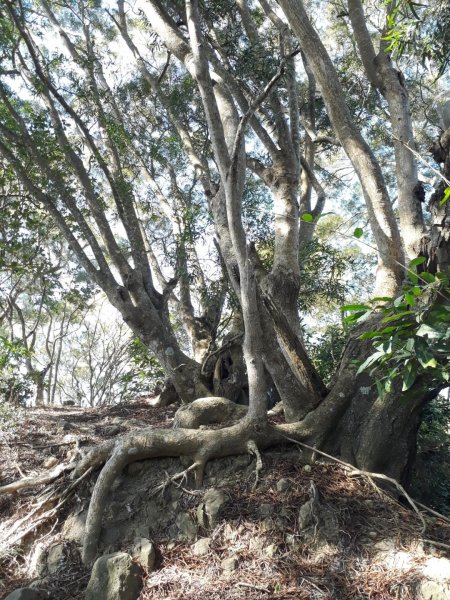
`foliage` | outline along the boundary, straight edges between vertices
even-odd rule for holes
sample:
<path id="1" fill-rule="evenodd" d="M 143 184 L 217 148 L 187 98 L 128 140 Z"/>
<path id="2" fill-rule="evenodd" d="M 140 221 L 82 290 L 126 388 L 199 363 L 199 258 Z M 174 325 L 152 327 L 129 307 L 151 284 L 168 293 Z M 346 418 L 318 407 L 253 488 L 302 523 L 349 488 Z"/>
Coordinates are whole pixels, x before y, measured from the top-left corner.
<path id="1" fill-rule="evenodd" d="M 334 323 L 326 326 L 323 332 L 316 334 L 308 334 L 305 340 L 305 345 L 309 355 L 313 361 L 314 365 L 325 384 L 328 385 L 332 380 L 340 361 L 341 355 L 346 343 L 347 334 L 341 324 Z"/>
<path id="2" fill-rule="evenodd" d="M 155 357 L 151 354 L 146 346 L 138 338 L 134 338 L 129 347 L 130 359 L 136 370 L 135 385 L 141 387 L 136 391 L 142 391 L 142 387 L 147 392 L 151 387 L 156 388 L 163 385 L 165 378 L 165 374 L 160 364 Z"/>
<path id="3" fill-rule="evenodd" d="M 418 453 L 413 475 L 411 491 L 413 495 L 424 503 L 431 506 L 443 514 L 450 516 L 450 489 L 448 483 L 450 476 L 450 406 L 448 394 L 439 396 L 424 408 L 422 421 L 418 434 Z"/>
<path id="4" fill-rule="evenodd" d="M 326 303 L 330 309 L 330 304 L 335 306 L 344 301 L 347 293 L 347 285 L 345 279 L 345 274 L 352 265 L 352 261 L 346 252 L 336 248 L 331 243 L 315 239 L 300 248 L 300 263 L 302 267 L 302 275 L 299 302 L 301 310 L 310 310 L 320 304 Z"/>
<path id="5" fill-rule="evenodd" d="M 419 274 L 412 270 L 420 266 L 425 262 L 425 258 L 420 257 L 411 261 L 408 273 L 408 280 L 403 287 L 402 293 L 396 298 L 374 298 L 366 304 L 354 304 L 343 306 L 341 310 L 350 314 L 343 319 L 348 326 L 367 320 L 370 315 L 377 314 L 382 316 L 378 329 L 367 331 L 359 337 L 363 340 L 372 340 L 375 350 L 359 367 L 358 372 L 367 371 L 375 378 L 379 395 L 392 391 L 395 381 L 401 382 L 402 392 L 407 392 L 423 376 L 426 387 L 443 387 L 450 382 L 450 309 L 449 302 L 450 288 L 449 273 L 432 273 L 424 271 Z"/>
<path id="6" fill-rule="evenodd" d="M 0 439 L 9 433 L 15 433 L 20 427 L 25 415 L 23 409 L 17 407 L 8 402 L 3 401 L 0 390 Z"/>
<path id="7" fill-rule="evenodd" d="M 21 361 L 30 354 L 23 345 L 20 340 L 12 340 L 0 335 L 0 402 L 2 407 L 7 403 L 13 406 L 23 405 L 31 395 L 31 382 L 20 370 Z"/>
<path id="8" fill-rule="evenodd" d="M 387 17 L 387 32 L 384 39 L 390 43 L 386 50 L 395 52 L 398 57 L 410 53 L 418 55 L 423 63 L 430 61 L 438 66 L 437 77 L 441 77 L 446 71 L 450 63 L 450 4 L 445 0 L 435 0 L 428 3 L 416 2 L 409 0 L 400 0 L 396 3 L 392 0 L 387 0 L 388 9 L 393 6 Z"/>

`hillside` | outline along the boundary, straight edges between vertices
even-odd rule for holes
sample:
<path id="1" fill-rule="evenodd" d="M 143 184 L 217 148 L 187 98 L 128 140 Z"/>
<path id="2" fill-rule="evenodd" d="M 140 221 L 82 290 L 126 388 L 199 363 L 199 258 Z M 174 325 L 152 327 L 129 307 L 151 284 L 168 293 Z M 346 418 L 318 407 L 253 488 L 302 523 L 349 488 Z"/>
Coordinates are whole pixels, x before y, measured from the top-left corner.
<path id="1" fill-rule="evenodd" d="M 262 469 L 256 482 L 255 458 L 243 456 L 212 461 L 207 467 L 203 490 L 194 490 L 188 474 L 173 478 L 189 465 L 180 466 L 180 460 L 166 458 L 132 463 L 114 485 L 103 523 L 100 554 L 130 550 L 138 538 L 151 541 L 155 550 L 154 563 L 139 571 L 144 581 L 138 599 L 257 599 L 414 599 L 443 600 L 450 595 L 450 520 L 422 508 L 419 516 L 407 502 L 398 502 L 380 489 L 378 480 L 354 475 L 344 466 L 289 444 L 264 452 Z M 82 565 L 79 552 L 88 502 L 96 474 L 91 473 L 70 490 L 70 469 L 53 482 L 0 497 L 1 598 L 6 598 L 14 589 L 32 586 L 54 600 L 84 598 L 91 571 Z M 70 408 L 29 410 L 16 417 L 16 430 L 3 431 L 0 439 L 3 459 L 0 484 L 5 485 L 23 476 L 37 475 L 68 463 L 82 449 L 141 426 L 170 428 L 176 408 L 156 409 L 144 400 L 127 405 L 85 410 Z"/>

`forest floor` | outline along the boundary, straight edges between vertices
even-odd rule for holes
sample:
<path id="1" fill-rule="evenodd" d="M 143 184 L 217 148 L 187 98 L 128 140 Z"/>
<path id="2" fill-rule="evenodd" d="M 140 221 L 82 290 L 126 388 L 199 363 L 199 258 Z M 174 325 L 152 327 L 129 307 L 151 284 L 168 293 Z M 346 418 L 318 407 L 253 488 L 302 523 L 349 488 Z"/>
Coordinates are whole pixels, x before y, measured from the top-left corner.
<path id="1" fill-rule="evenodd" d="M 251 599 L 306 600 L 387 600 L 393 598 L 412 600 L 427 598 L 425 582 L 450 579 L 450 542 L 450 519 L 421 509 L 422 518 L 408 505 L 397 501 L 378 488 L 375 481 L 350 475 L 349 470 L 338 464 L 319 460 L 311 465 L 305 463 L 298 449 L 263 453 L 263 472 L 255 488 L 254 464 L 249 463 L 235 480 L 215 484 L 225 492 L 227 501 L 214 528 L 208 531 L 199 528 L 195 538 L 173 540 L 164 529 L 151 535 L 157 550 L 156 570 L 145 574 L 140 600 L 158 599 L 177 600 Z M 146 398 L 132 403 L 96 409 L 62 408 L 26 409 L 0 428 L 0 485 L 53 468 L 57 463 L 67 463 L 79 447 L 90 446 L 140 427 L 170 428 L 177 406 L 155 409 Z M 15 589 L 27 586 L 36 579 L 37 548 L 45 549 L 61 540 L 64 521 L 77 508 L 78 491 L 60 511 L 34 527 L 29 515 L 42 499 L 42 487 L 0 496 L 0 599 Z M 59 566 L 41 582 L 53 600 L 82 600 L 91 572 L 81 564 L 78 544 L 65 543 Z M 307 538 L 299 531 L 298 510 L 311 496 L 312 488 L 317 491 L 320 504 L 335 519 L 337 536 L 332 540 L 320 540 L 320 531 Z M 177 490 L 183 510 L 194 517 L 200 497 L 186 486 Z M 13 544 L 10 538 L 15 524 L 28 523 L 28 533 Z M 196 538 L 209 539 L 207 553 L 199 555 L 194 548 Z M 88 495 L 96 478 L 92 475 L 78 495 Z"/>

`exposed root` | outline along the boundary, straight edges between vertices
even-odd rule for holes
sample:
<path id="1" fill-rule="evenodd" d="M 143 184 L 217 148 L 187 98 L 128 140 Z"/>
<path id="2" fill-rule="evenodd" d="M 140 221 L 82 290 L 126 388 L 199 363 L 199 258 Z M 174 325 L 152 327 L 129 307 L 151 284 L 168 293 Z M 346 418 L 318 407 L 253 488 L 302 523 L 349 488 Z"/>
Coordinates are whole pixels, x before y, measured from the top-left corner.
<path id="1" fill-rule="evenodd" d="M 262 458 L 257 445 L 254 440 L 250 439 L 247 443 L 248 452 L 256 457 L 255 478 L 254 489 L 256 488 L 259 480 L 259 474 L 263 467 Z"/>
<path id="2" fill-rule="evenodd" d="M 82 468 L 95 467 L 108 454 L 106 462 L 97 480 L 92 496 L 87 517 L 82 561 L 87 564 L 95 559 L 101 527 L 102 517 L 112 485 L 125 466 L 134 461 L 148 458 L 188 456 L 194 458 L 191 470 L 195 471 L 196 488 L 202 485 L 205 466 L 210 459 L 239 454 L 246 454 L 250 450 L 257 454 L 257 472 L 263 467 L 258 448 L 263 449 L 282 440 L 280 433 L 272 428 L 244 419 L 235 425 L 219 430 L 198 430 L 186 429 L 164 430 L 142 430 L 124 437 L 112 447 L 109 443 L 91 451 L 83 460 Z M 75 472 L 80 473 L 81 464 Z"/>
<path id="3" fill-rule="evenodd" d="M 11 494 L 23 489 L 27 489 L 41 485 L 49 484 L 58 478 L 63 473 L 66 471 L 72 470 L 76 467 L 73 462 L 68 464 L 59 464 L 53 469 L 37 475 L 24 477 L 10 484 L 0 487 L 0 494 Z"/>
<path id="4" fill-rule="evenodd" d="M 245 416 L 247 412 L 247 407 L 235 403 L 223 397 L 218 396 L 210 397 L 200 398 L 189 404 L 181 407 L 175 414 L 174 423 L 174 428 L 196 429 L 203 425 L 230 423 L 230 421 L 237 421 Z"/>
<path id="5" fill-rule="evenodd" d="M 88 468 L 77 480 L 73 481 L 68 485 L 64 482 L 57 486 L 52 485 L 44 489 L 40 494 L 41 498 L 32 508 L 29 512 L 19 519 L 14 521 L 10 527 L 6 529 L 4 537 L 5 542 L 0 545 L 0 554 L 7 552 L 11 548 L 18 544 L 29 534 L 34 531 L 52 518 L 57 517 L 61 508 L 72 497 L 81 481 L 91 473 L 92 469 Z M 57 519 L 54 525 L 56 525 Z"/>

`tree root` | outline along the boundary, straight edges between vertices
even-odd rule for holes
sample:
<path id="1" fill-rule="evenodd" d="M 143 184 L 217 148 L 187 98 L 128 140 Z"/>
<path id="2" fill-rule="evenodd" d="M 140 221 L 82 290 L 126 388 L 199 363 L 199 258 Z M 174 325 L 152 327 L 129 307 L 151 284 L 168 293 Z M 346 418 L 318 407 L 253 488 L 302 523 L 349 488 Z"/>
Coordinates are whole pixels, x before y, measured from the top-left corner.
<path id="1" fill-rule="evenodd" d="M 176 413 L 174 419 L 174 428 L 196 429 L 203 425 L 207 425 L 225 423 L 232 421 L 237 421 L 245 416 L 247 412 L 247 407 L 235 403 L 223 397 L 217 396 L 212 397 L 200 398 L 187 405 L 180 407 Z"/>
<path id="2" fill-rule="evenodd" d="M 134 461 L 151 458 L 190 456 L 194 461 L 189 469 L 195 473 L 196 488 L 202 485 L 205 466 L 210 459 L 253 452 L 257 457 L 257 474 L 262 469 L 262 463 L 258 451 L 283 440 L 283 434 L 277 429 L 244 419 L 235 425 L 220 430 L 200 430 L 186 429 L 164 430 L 144 429 L 126 436 L 114 444 L 109 442 L 93 450 L 83 459 L 74 472 L 75 476 L 80 476 L 84 469 L 98 467 L 102 462 L 106 462 L 97 480 L 92 496 L 87 517 L 82 558 L 84 564 L 90 563 L 96 558 L 98 540 L 100 535 L 102 516 L 108 500 L 108 495 L 112 485 L 125 466 Z"/>
<path id="3" fill-rule="evenodd" d="M 53 469 L 38 475 L 24 477 L 12 483 L 0 487 L 0 494 L 13 494 L 23 489 L 27 489 L 50 483 L 57 479 L 63 472 L 75 469 L 75 464 L 72 462 L 68 464 L 59 464 Z"/>

